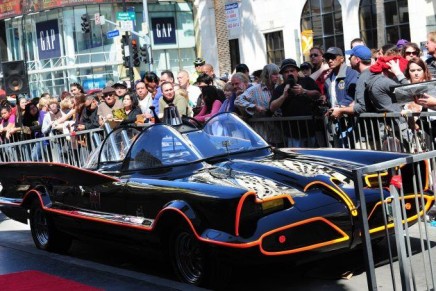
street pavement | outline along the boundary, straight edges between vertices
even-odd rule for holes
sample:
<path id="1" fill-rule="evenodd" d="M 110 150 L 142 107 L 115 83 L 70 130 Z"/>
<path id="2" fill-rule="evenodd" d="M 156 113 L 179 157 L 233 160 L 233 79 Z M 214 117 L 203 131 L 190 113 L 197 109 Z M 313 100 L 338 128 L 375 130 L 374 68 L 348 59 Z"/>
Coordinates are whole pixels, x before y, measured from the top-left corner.
<path id="1" fill-rule="evenodd" d="M 30 231 L 29 226 L 8 219 L 0 212 L 0 275 L 26 270 L 37 270 L 106 290 L 202 290 L 195 287 L 177 282 L 165 264 L 154 259 L 150 259 L 146 254 L 136 254 L 120 250 L 110 246 L 74 242 L 72 249 L 67 256 L 47 252 L 39 250 L 34 246 Z M 360 249 L 351 252 L 295 267 L 281 264 L 276 265 L 236 268 L 227 290 L 340 290 L 368 290 L 362 252 Z M 382 244 L 375 248 L 377 286 L 378 290 L 393 290 L 390 268 L 385 252 L 387 246 Z M 417 284 L 417 290 L 426 290 L 428 282 L 424 276 L 427 271 L 420 262 L 425 259 L 419 250 L 420 240 L 413 238 L 412 243 L 415 276 Z M 435 249 L 436 243 L 436 227 L 432 227 L 428 224 L 428 230 L 433 263 L 436 259 Z M 419 236 L 419 228 L 414 226 L 411 230 L 411 234 L 414 238 Z M 397 290 L 401 280 L 396 274 Z M 393 267 L 397 269 L 398 262 Z"/>

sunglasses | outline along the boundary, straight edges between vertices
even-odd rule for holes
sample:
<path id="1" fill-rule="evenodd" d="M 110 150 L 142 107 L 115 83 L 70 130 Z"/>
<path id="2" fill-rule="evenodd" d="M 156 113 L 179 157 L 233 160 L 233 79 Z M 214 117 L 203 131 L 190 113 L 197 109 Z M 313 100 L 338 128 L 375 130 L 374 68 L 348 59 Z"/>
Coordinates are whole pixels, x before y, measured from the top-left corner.
<path id="1" fill-rule="evenodd" d="M 411 55 L 418 56 L 418 52 L 416 51 L 405 51 L 405 55 Z"/>
<path id="2" fill-rule="evenodd" d="M 332 56 L 334 55 L 327 55 L 329 56 L 324 56 L 324 57 L 326 61 L 331 60 L 335 60 L 337 57 L 337 55 Z"/>
<path id="3" fill-rule="evenodd" d="M 316 57 L 320 56 L 318 55 L 320 54 L 310 54 L 310 56 L 311 58 Z"/>

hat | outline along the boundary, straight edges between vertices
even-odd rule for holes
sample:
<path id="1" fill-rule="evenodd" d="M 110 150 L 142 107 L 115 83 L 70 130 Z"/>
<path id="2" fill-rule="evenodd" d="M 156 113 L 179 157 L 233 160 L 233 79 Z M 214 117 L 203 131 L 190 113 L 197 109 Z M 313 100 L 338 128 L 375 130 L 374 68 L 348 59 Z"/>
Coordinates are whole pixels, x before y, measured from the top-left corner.
<path id="1" fill-rule="evenodd" d="M 300 69 L 312 69 L 312 67 L 311 63 L 307 62 L 303 62 L 300 66 Z"/>
<path id="2" fill-rule="evenodd" d="M 330 49 L 329 47 L 325 53 L 324 54 L 325 59 L 328 55 L 336 56 L 340 55 L 338 56 L 343 56 L 343 52 L 340 48 L 336 47 L 330 47 Z"/>
<path id="3" fill-rule="evenodd" d="M 284 69 L 288 67 L 293 67 L 297 69 L 297 70 L 301 70 L 300 69 L 297 65 L 296 61 L 294 59 L 290 59 L 290 58 L 282 61 L 280 68 L 280 74 L 282 74 Z"/>
<path id="4" fill-rule="evenodd" d="M 376 63 L 370 66 L 370 71 L 373 73 L 380 73 L 384 71 L 389 71 L 390 67 L 387 63 L 392 60 L 400 62 L 399 63 L 400 69 L 403 73 L 406 70 L 408 62 L 406 59 L 400 56 L 381 56 L 383 57 L 378 57 Z"/>
<path id="5" fill-rule="evenodd" d="M 103 95 L 106 95 L 111 94 L 115 92 L 115 89 L 112 87 L 109 86 L 105 87 L 102 91 Z"/>
<path id="6" fill-rule="evenodd" d="M 205 60 L 201 58 L 196 58 L 194 62 L 194 65 L 201 65 L 201 66 L 205 64 Z"/>
<path id="7" fill-rule="evenodd" d="M 94 100 L 99 101 L 99 99 L 97 95 L 98 94 L 90 94 L 85 96 L 86 100 Z"/>
<path id="8" fill-rule="evenodd" d="M 370 60 L 372 56 L 371 50 L 366 46 L 362 45 L 358 45 L 349 50 L 345 51 L 345 54 L 353 56 L 353 55 L 363 60 Z"/>
<path id="9" fill-rule="evenodd" d="M 124 87 L 126 90 L 127 88 L 128 87 L 126 82 L 124 81 L 118 81 L 118 82 L 112 85 L 111 87 L 113 88 L 120 87 Z"/>
<path id="10" fill-rule="evenodd" d="M 397 48 L 402 48 L 406 43 L 407 45 L 408 41 L 404 39 L 400 39 L 399 41 L 398 39 L 397 45 L 396 43 Z"/>

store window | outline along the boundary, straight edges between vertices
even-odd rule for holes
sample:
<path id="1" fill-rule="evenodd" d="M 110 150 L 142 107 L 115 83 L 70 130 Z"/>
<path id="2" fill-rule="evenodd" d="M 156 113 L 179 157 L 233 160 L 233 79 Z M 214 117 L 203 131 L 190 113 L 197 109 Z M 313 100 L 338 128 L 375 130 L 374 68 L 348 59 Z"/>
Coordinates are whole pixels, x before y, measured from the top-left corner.
<path id="1" fill-rule="evenodd" d="M 344 48 L 343 30 L 341 5 L 340 5 L 338 0 L 308 0 L 304 6 L 301 18 L 301 31 L 309 30 L 313 30 L 313 42 L 314 46 L 318 46 L 325 49 L 333 46 L 341 48 Z"/>
<path id="2" fill-rule="evenodd" d="M 176 3 L 161 5 L 162 4 L 149 5 L 149 9 L 150 35 L 152 50 L 152 54 L 154 70 L 159 74 L 163 70 L 170 70 L 177 72 L 182 69 L 192 72 L 195 70 L 193 63 L 196 57 L 195 52 L 195 46 L 194 25 L 192 9 L 192 3 Z"/>
<path id="3" fill-rule="evenodd" d="M 280 65 L 281 62 L 284 58 L 284 53 L 283 32 L 281 31 L 276 31 L 278 32 L 274 32 L 265 34 L 266 45 L 267 57 L 267 62 L 268 64 L 273 63 Z"/>
<path id="4" fill-rule="evenodd" d="M 233 40 L 229 40 L 229 46 L 230 54 L 231 66 L 232 70 L 235 69 L 236 65 L 240 64 L 240 56 L 239 43 L 239 39 L 231 39 Z"/>
<path id="5" fill-rule="evenodd" d="M 410 40 L 409 14 L 408 9 L 408 0 L 384 0 L 384 6 L 385 22 L 383 25 L 386 36 L 385 43 L 391 43 L 395 44 L 399 39 L 405 39 Z M 378 47 L 377 40 L 377 21 L 376 0 L 361 0 L 359 9 L 360 27 L 360 32 L 361 36 L 365 41 L 369 47 L 374 48 Z"/>

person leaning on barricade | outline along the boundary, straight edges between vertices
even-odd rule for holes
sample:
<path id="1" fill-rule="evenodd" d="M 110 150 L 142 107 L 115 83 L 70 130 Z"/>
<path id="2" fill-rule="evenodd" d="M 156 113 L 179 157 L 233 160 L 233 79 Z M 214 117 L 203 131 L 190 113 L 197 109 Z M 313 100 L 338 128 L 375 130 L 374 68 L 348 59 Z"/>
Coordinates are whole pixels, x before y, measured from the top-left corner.
<path id="1" fill-rule="evenodd" d="M 86 96 L 83 112 L 76 128 L 77 131 L 84 130 L 88 130 L 92 129 L 97 128 L 100 126 L 98 113 L 99 99 L 96 94 L 92 94 Z"/>
<path id="2" fill-rule="evenodd" d="M 139 108 L 139 103 L 138 99 L 135 95 L 128 92 L 128 93 L 124 95 L 123 102 L 123 108 L 114 110 L 113 113 L 114 120 L 118 122 L 123 125 L 132 124 L 134 124 L 138 119 L 138 115 L 140 120 L 144 119 L 143 118 L 143 114 L 140 107 Z"/>
<path id="3" fill-rule="evenodd" d="M 421 152 L 431 148 L 430 139 L 430 129 L 427 123 L 435 117 L 421 118 L 417 116 L 410 117 L 409 115 L 408 119 L 410 135 L 409 136 L 410 152 Z M 430 74 L 427 66 L 423 60 L 419 58 L 411 58 L 408 63 L 404 74 L 407 80 L 412 84 L 417 84 L 431 80 L 431 74 Z M 432 111 L 432 109 L 425 108 L 417 102 L 421 94 L 413 96 L 407 96 L 412 100 L 405 104 L 402 111 L 402 116 L 406 113 L 419 113 L 425 111 Z M 430 93 L 432 94 L 436 93 L 434 89 Z"/>
<path id="4" fill-rule="evenodd" d="M 283 117 L 308 116 L 313 116 L 313 109 L 321 95 L 318 87 L 315 81 L 309 77 L 299 77 L 298 74 L 300 70 L 294 59 L 284 59 L 281 64 L 280 69 L 284 82 L 276 87 L 273 92 L 269 107 L 272 113 L 279 109 Z M 283 127 L 285 131 L 284 134 L 287 139 L 287 146 L 292 147 L 311 147 L 315 146 L 315 134 L 313 120 L 307 122 L 289 121 L 290 125 L 287 124 Z"/>
<path id="5" fill-rule="evenodd" d="M 245 117 L 271 117 L 272 113 L 269 108 L 269 104 L 275 87 L 280 78 L 279 71 L 280 73 L 280 68 L 275 64 L 267 64 L 263 69 L 260 80 L 260 83 L 252 86 L 243 93 L 236 97 L 234 104 Z M 274 124 L 263 122 L 255 122 L 250 124 L 254 130 L 266 140 L 269 144 L 277 144 L 282 142 L 282 137 L 277 128 Z"/>
<path id="6" fill-rule="evenodd" d="M 112 111 L 114 110 L 123 108 L 123 106 L 122 101 L 117 98 L 116 99 L 115 89 L 111 87 L 107 86 L 102 91 L 104 101 L 99 104 L 98 106 L 97 113 L 99 117 L 99 121 L 100 125 L 103 125 L 106 121 L 114 119 L 113 118 Z"/>
<path id="7" fill-rule="evenodd" d="M 407 84 L 410 82 L 405 78 L 404 74 L 408 61 L 398 55 L 392 56 L 383 56 L 378 58 L 377 62 L 370 67 L 370 76 L 366 83 L 366 88 L 368 96 L 366 104 L 367 112 L 383 113 L 386 112 L 401 112 L 403 104 L 397 102 L 393 89 L 400 84 Z M 407 140 L 407 132 L 408 126 L 405 118 L 395 118 L 394 120 L 385 118 L 379 118 L 379 126 L 378 131 L 374 132 L 374 140 L 381 138 L 383 142 L 382 149 L 392 151 L 400 151 L 399 146 L 407 149 L 408 145 L 399 143 L 400 139 Z"/>
<path id="8" fill-rule="evenodd" d="M 338 121 L 331 117 L 331 113 L 335 107 L 347 107 L 355 100 L 355 92 L 358 73 L 346 64 L 345 61 L 344 55 L 341 49 L 336 47 L 331 47 L 324 53 L 324 58 L 328 64 L 331 71 L 326 78 L 324 85 L 324 91 L 326 98 L 326 100 L 330 107 L 330 109 L 326 114 L 330 121 L 328 125 L 329 135 L 329 141 L 336 147 L 350 147 L 354 146 L 354 141 L 352 137 L 353 119 L 342 119 Z"/>
<path id="9" fill-rule="evenodd" d="M 48 111 L 45 115 L 43 121 L 41 130 L 45 137 L 46 136 L 52 136 L 58 134 L 62 134 L 63 126 L 64 119 L 61 118 L 66 116 L 66 114 L 60 110 L 60 106 L 58 101 L 57 98 L 50 98 L 48 106 Z"/>
<path id="10" fill-rule="evenodd" d="M 1 121 L 0 124 L 0 136 L 2 143 L 11 142 L 12 132 L 12 131 L 15 127 L 15 116 L 12 112 L 12 108 L 8 103 L 0 108 Z"/>
<path id="11" fill-rule="evenodd" d="M 337 107 L 333 108 L 330 114 L 332 118 L 338 119 L 345 115 L 350 115 L 348 116 L 357 115 L 366 112 L 365 89 L 367 80 L 369 79 L 371 72 L 369 71 L 372 61 L 372 54 L 371 50 L 367 47 L 363 45 L 356 45 L 351 50 L 347 50 L 345 54 L 350 56 L 349 59 L 351 68 L 355 70 L 359 73 L 359 77 L 356 83 L 355 100 L 347 106 Z"/>

